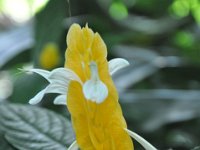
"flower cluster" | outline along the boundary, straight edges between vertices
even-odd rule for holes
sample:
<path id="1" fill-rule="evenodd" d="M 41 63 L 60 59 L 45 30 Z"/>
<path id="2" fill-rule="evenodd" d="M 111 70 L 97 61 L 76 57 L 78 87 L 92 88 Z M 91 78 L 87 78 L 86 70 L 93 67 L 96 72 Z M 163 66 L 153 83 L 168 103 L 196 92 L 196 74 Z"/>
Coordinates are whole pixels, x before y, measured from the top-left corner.
<path id="1" fill-rule="evenodd" d="M 69 111 L 71 115 L 72 123 L 76 137 L 76 141 L 67 149 L 78 149 L 78 148 L 86 150 L 115 150 L 120 149 L 133 150 L 134 148 L 130 136 L 139 142 L 146 150 L 155 150 L 155 148 L 140 136 L 133 132 L 127 129 L 127 127 L 118 99 L 118 94 L 111 77 L 118 70 L 129 65 L 127 60 L 120 58 L 113 59 L 108 62 L 107 59 L 107 49 L 104 42 L 98 33 L 94 33 L 87 25 L 82 28 L 77 24 L 73 24 L 68 31 L 67 40 L 67 45 L 65 67 L 63 68 L 58 68 L 51 71 L 48 71 L 40 69 L 31 69 L 28 71 L 34 72 L 42 76 L 49 81 L 50 84 L 29 101 L 30 104 L 36 104 L 42 100 L 45 93 L 58 93 L 59 95 L 54 99 L 54 104 L 60 104 L 67 105 Z"/>

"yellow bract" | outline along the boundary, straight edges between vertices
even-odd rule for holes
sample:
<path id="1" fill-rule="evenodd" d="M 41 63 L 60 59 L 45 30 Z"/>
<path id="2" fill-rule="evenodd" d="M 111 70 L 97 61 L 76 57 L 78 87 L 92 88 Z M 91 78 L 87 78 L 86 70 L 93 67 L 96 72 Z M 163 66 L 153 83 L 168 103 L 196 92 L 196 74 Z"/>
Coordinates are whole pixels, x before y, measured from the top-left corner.
<path id="1" fill-rule="evenodd" d="M 59 63 L 60 61 L 60 57 L 59 50 L 56 44 L 52 43 L 47 43 L 42 50 L 40 55 L 39 62 L 41 67 L 45 69 L 52 69 L 56 67 Z"/>
<path id="2" fill-rule="evenodd" d="M 66 67 L 72 70 L 79 76 L 83 83 L 90 79 L 91 71 L 89 66 L 91 62 L 95 62 L 98 67 L 98 71 L 100 80 L 107 86 L 108 90 L 108 96 L 102 103 L 98 104 L 89 100 L 86 100 L 83 94 L 83 90 L 81 84 L 75 81 L 71 81 L 68 88 L 67 101 L 67 106 L 71 115 L 73 127 L 75 131 L 77 141 L 80 148 L 84 150 L 133 150 L 132 140 L 124 129 L 128 127 L 126 127 L 126 123 L 123 117 L 122 113 L 121 108 L 118 102 L 118 95 L 109 72 L 107 58 L 107 49 L 105 44 L 98 33 L 94 33 L 87 25 L 83 28 L 76 24 L 73 24 L 70 28 L 67 37 L 67 43 L 68 47 L 66 51 L 66 58 L 65 67 Z"/>

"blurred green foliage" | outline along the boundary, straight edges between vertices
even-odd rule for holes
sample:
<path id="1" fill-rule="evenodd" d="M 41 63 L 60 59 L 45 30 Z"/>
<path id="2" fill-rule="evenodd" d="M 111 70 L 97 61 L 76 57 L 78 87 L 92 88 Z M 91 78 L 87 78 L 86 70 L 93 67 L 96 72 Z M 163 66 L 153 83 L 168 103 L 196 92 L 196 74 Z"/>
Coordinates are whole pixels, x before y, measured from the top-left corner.
<path id="1" fill-rule="evenodd" d="M 197 23 L 200 23 L 200 1 L 198 0 L 175 0 L 171 6 L 171 8 L 170 8 L 177 17 L 184 17 L 188 16 L 191 11 L 192 16 L 193 16 Z"/>
<path id="2" fill-rule="evenodd" d="M 115 2 L 111 4 L 109 11 L 111 16 L 116 19 L 119 20 L 126 18 L 128 15 L 128 11 L 126 7 L 123 3 L 119 2 Z"/>
<path id="3" fill-rule="evenodd" d="M 28 66 L 42 67 L 39 61 L 40 56 L 45 45 L 49 43 L 56 44 L 61 55 L 61 63 L 57 66 L 63 66 L 64 62 L 64 55 L 66 48 L 66 36 L 69 26 L 75 22 L 85 26 L 86 22 L 93 29 L 101 34 L 108 48 L 108 58 L 121 57 L 128 59 L 131 65 L 113 76 L 116 85 L 119 92 L 120 102 L 129 128 L 141 135 L 159 149 L 189 150 L 190 149 L 197 150 L 200 143 L 200 112 L 199 108 L 200 104 L 200 44 L 199 40 L 200 36 L 200 0 L 149 0 L 84 0 L 73 0 L 69 1 L 63 0 L 49 0 L 47 4 L 28 22 L 20 24 L 13 23 L 8 16 L 4 17 L 4 21 L 0 16 L 0 63 L 1 71 L 6 71 L 10 76 L 13 86 L 13 91 L 12 95 L 8 95 L 4 99 L 0 99 L 0 103 L 18 103 L 27 104 L 29 99 L 33 96 L 45 86 L 47 82 L 36 75 L 27 75 L 16 69 Z M 65 107 L 61 106 L 52 106 L 52 100 L 55 95 L 46 95 L 40 106 L 60 113 L 64 116 L 69 119 L 69 115 Z M 6 146 L 11 147 L 4 137 L 1 141 Z M 0 75 L 0 85 L 7 79 Z M 136 142 L 136 149 L 142 149 Z"/>

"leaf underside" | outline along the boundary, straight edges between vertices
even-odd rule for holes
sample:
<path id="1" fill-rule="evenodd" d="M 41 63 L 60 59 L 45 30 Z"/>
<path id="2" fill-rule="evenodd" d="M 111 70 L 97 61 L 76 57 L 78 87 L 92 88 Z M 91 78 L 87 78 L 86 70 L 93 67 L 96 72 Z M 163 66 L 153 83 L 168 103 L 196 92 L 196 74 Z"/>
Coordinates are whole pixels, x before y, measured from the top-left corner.
<path id="1" fill-rule="evenodd" d="M 74 135 L 71 126 L 70 122 L 63 117 L 51 111 L 45 109 L 32 106 L 25 105 L 11 104 L 4 104 L 0 106 L 0 128 L 4 133 L 7 141 L 11 144 L 18 149 L 23 150 L 66 150 L 68 145 L 74 140 Z"/>

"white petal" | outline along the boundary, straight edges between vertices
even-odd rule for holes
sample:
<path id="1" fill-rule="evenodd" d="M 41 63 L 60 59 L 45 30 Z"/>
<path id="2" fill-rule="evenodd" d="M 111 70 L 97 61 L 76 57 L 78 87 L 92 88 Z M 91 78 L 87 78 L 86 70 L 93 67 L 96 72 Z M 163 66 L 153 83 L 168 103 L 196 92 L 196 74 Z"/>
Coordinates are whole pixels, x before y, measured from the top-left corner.
<path id="1" fill-rule="evenodd" d="M 132 130 L 125 129 L 125 132 L 126 130 L 128 134 L 138 142 L 147 150 L 158 150 L 153 146 L 147 141 L 143 138 L 134 132 L 130 131 Z"/>
<path id="2" fill-rule="evenodd" d="M 112 75 L 117 71 L 129 65 L 129 62 L 127 60 L 120 58 L 116 58 L 109 61 L 109 69 L 110 75 Z"/>
<path id="3" fill-rule="evenodd" d="M 79 147 L 78 146 L 77 141 L 74 141 L 67 150 L 78 150 Z"/>
<path id="4" fill-rule="evenodd" d="M 82 82 L 80 78 L 71 70 L 66 68 L 57 68 L 50 72 L 45 70 L 39 69 L 33 69 L 27 70 L 25 71 L 34 72 L 42 76 L 47 79 L 50 83 L 45 89 L 41 91 L 33 98 L 28 102 L 31 104 L 35 104 L 39 103 L 42 99 L 44 95 L 44 94 L 49 93 L 57 93 L 62 95 L 66 95 L 67 93 L 68 86 L 70 81 L 73 80 L 77 81 L 82 84 Z M 54 103 L 58 104 L 62 104 L 61 103 L 61 101 L 57 99 Z M 64 104 L 64 100 L 62 103 L 63 104 Z M 58 98 L 61 99 L 61 97 Z M 65 98 L 66 100 L 66 97 Z M 66 105 L 66 102 L 65 103 Z"/>
<path id="5" fill-rule="evenodd" d="M 45 92 L 46 93 L 56 93 L 64 95 L 66 95 L 67 89 L 68 88 L 66 84 L 66 86 L 62 84 L 54 83 L 50 83 L 47 88 Z"/>
<path id="6" fill-rule="evenodd" d="M 66 95 L 61 95 L 57 96 L 54 100 L 54 104 L 57 105 L 67 105 L 66 101 L 67 97 Z"/>
<path id="7" fill-rule="evenodd" d="M 38 93 L 30 100 L 29 99 L 29 104 L 33 104 L 32 105 L 39 103 L 41 101 L 45 94 L 50 93 L 55 93 L 59 94 L 66 95 L 67 90 L 67 86 L 64 86 L 61 84 L 52 83 L 50 84 L 44 89 Z"/>
<path id="8" fill-rule="evenodd" d="M 100 80 L 96 81 L 91 79 L 84 83 L 83 87 L 83 91 L 85 98 L 92 101 L 97 103 L 101 103 L 107 98 L 108 94 L 108 90 L 105 84 Z"/>
<path id="9" fill-rule="evenodd" d="M 42 99 L 46 91 L 47 87 L 41 91 L 34 96 L 30 101 L 29 99 L 29 104 L 34 105 L 40 102 Z"/>
<path id="10" fill-rule="evenodd" d="M 71 70 L 72 69 L 62 68 L 59 68 L 55 69 L 51 72 L 49 76 L 49 79 L 52 83 L 53 81 L 60 82 L 65 82 L 66 84 L 69 83 L 70 80 L 74 80 L 77 81 L 82 84 L 82 83 L 81 79 L 77 76 L 78 75 Z"/>
<path id="11" fill-rule="evenodd" d="M 37 69 L 33 68 L 35 69 L 23 70 L 25 69 L 21 69 L 26 72 L 32 72 L 36 73 L 40 75 L 49 81 L 48 78 L 50 74 L 50 72 L 46 70 L 41 69 Z"/>

